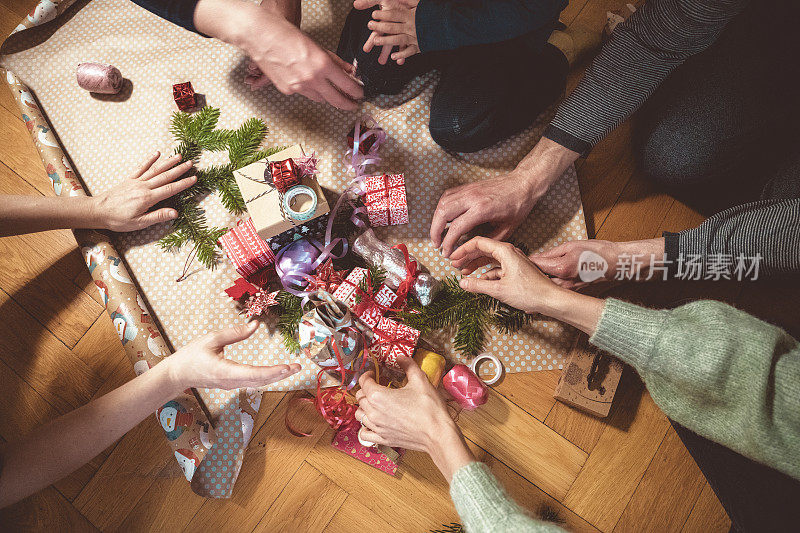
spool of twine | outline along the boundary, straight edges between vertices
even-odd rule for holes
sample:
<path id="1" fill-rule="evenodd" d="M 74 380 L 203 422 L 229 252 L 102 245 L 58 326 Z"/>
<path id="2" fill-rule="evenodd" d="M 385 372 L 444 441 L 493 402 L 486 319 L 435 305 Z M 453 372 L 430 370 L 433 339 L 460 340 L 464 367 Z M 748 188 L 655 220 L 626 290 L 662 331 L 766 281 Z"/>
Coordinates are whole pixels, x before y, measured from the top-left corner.
<path id="1" fill-rule="evenodd" d="M 121 72 L 112 65 L 88 62 L 79 64 L 77 68 L 77 82 L 80 87 L 91 92 L 105 94 L 116 94 L 121 90 L 123 83 L 123 78 Z"/>

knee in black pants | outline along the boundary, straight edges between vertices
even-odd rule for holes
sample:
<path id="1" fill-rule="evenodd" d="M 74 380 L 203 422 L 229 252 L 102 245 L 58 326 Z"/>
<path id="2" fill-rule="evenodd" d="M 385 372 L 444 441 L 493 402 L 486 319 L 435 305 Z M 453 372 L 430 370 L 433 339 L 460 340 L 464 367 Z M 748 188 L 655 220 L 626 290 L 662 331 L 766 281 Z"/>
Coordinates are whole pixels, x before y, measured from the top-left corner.
<path id="1" fill-rule="evenodd" d="M 550 45 L 532 52 L 520 47 L 518 43 L 508 42 L 476 47 L 455 56 L 448 66 L 442 68 L 442 77 L 431 101 L 429 129 L 433 140 L 445 149 L 458 152 L 474 152 L 492 145 L 520 132 L 534 122 L 538 115 L 560 97 L 564 89 L 568 65 L 563 53 Z"/>

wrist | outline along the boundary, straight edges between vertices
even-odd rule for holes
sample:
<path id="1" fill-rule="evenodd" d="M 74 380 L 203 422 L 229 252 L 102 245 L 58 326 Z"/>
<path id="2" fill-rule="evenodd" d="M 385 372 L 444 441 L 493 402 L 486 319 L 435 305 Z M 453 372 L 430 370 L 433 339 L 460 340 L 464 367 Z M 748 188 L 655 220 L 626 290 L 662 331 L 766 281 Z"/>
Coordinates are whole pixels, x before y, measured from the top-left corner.
<path id="1" fill-rule="evenodd" d="M 633 264 L 637 265 L 636 280 L 646 279 L 655 265 L 663 264 L 665 257 L 665 238 L 658 238 L 616 243 L 616 250 L 615 250 L 617 261 L 620 257 L 625 256 L 631 259 Z"/>
<path id="2" fill-rule="evenodd" d="M 455 422 L 447 416 L 447 421 L 443 421 L 434 432 L 428 434 L 428 443 L 426 451 L 449 484 L 456 471 L 465 465 L 476 460 L 465 443 L 463 436 Z"/>
<path id="3" fill-rule="evenodd" d="M 105 194 L 97 196 L 90 196 L 76 197 L 72 199 L 79 207 L 77 218 L 71 226 L 73 228 L 98 229 L 108 229 L 108 218 L 105 214 L 109 211 L 103 206 L 106 201 Z"/>
<path id="4" fill-rule="evenodd" d="M 516 167 L 511 173 L 523 184 L 529 197 L 534 203 L 546 193 L 549 188 L 569 167 L 578 158 L 579 154 L 543 136 L 530 152 Z"/>
<path id="5" fill-rule="evenodd" d="M 178 358 L 168 356 L 147 372 L 158 370 L 163 374 L 162 377 L 164 384 L 164 388 L 168 390 L 171 394 L 177 394 L 191 387 L 192 386 L 187 377 L 185 371 Z"/>

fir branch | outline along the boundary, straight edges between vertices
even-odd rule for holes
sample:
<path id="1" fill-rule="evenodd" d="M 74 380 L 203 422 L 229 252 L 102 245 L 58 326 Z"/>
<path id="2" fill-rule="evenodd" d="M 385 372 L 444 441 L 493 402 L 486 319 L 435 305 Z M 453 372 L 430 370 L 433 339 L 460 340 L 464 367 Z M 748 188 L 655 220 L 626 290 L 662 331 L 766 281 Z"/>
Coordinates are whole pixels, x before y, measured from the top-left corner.
<path id="1" fill-rule="evenodd" d="M 369 265 L 368 268 L 369 273 L 369 277 L 372 283 L 372 291 L 377 292 L 385 281 L 387 273 L 385 269 L 378 265 Z"/>
<path id="2" fill-rule="evenodd" d="M 228 142 L 228 150 L 229 158 L 236 168 L 241 168 L 242 163 L 246 162 L 250 156 L 257 152 L 260 144 L 263 140 L 267 133 L 267 126 L 263 121 L 257 118 L 253 117 L 244 122 L 238 129 L 233 132 Z"/>
<path id="3" fill-rule="evenodd" d="M 285 348 L 291 353 L 297 353 L 301 350 L 298 339 L 299 325 L 303 315 L 302 302 L 300 298 L 288 292 L 281 290 L 276 297 L 278 304 L 277 308 L 278 320 L 277 327 L 283 338 Z"/>
<path id="4" fill-rule="evenodd" d="M 542 503 L 538 509 L 537 513 L 541 519 L 547 521 L 559 524 L 564 524 L 566 521 L 561 515 L 558 509 L 546 503 Z"/>
<path id="5" fill-rule="evenodd" d="M 183 112 L 174 112 L 171 119 L 170 131 L 175 138 L 182 143 L 190 143 L 189 131 L 189 127 L 192 121 L 192 117 L 190 114 Z"/>
<path id="6" fill-rule="evenodd" d="M 207 134 L 203 134 L 197 141 L 202 149 L 210 151 L 221 151 L 226 150 L 233 134 L 232 130 L 223 129 L 211 131 Z"/>
<path id="7" fill-rule="evenodd" d="M 189 140 L 199 145 L 203 139 L 211 135 L 217 124 L 220 114 L 220 109 L 207 106 L 194 113 L 187 129 L 187 136 Z"/>

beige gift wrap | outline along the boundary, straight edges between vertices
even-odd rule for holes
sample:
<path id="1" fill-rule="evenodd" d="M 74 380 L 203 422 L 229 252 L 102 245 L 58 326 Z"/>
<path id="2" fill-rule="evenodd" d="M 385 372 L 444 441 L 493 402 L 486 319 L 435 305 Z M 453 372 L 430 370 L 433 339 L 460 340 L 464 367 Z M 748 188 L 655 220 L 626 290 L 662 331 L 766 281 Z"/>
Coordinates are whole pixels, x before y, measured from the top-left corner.
<path id="1" fill-rule="evenodd" d="M 92 0 L 46 26 L 20 32 L 3 51 L 16 51 L 2 58 L 2 65 L 15 73 L 36 95 L 89 193 L 96 194 L 112 187 L 157 148 L 169 153 L 176 145 L 169 132 L 170 115 L 177 109 L 172 99 L 172 84 L 191 80 L 196 91 L 205 95 L 208 104 L 222 109 L 219 127 L 234 128 L 252 116 L 263 118 L 271 129 L 265 143 L 270 146 L 290 146 L 298 143 L 319 156 L 319 185 L 333 191 L 343 191 L 350 178 L 343 160 L 349 130 L 362 113 L 372 114 L 386 131 L 389 139 L 381 149 L 382 165 L 369 173 L 405 173 L 410 223 L 377 229 L 378 236 L 392 244 L 401 242 L 438 278 L 457 273 L 428 241 L 431 216 L 444 189 L 502 174 L 512 169 L 540 136 L 550 116 L 544 116 L 526 131 L 494 147 L 469 155 L 448 154 L 433 142 L 428 131 L 429 105 L 437 77 L 434 72 L 413 80 L 402 94 L 363 103 L 360 113 L 348 113 L 296 96 L 284 96 L 272 87 L 252 92 L 243 84 L 248 60 L 234 47 L 186 31 L 155 16 L 126 0 Z M 155 242 L 170 230 L 167 224 L 115 237 L 115 244 L 170 343 L 177 347 L 206 332 L 242 322 L 223 290 L 238 276 L 227 260 L 212 272 L 198 266 L 184 282 L 176 283 L 189 250 L 166 255 Z M 252 412 L 257 411 L 256 395 L 244 394 L 247 409 L 240 409 L 240 393 L 201 389 L 200 394 L 213 416 L 218 441 L 197 471 L 211 481 L 204 487 L 214 496 L 228 496 L 241 461 Z M 550 189 L 513 237 L 536 252 L 568 240 L 587 238 L 575 171 L 571 168 Z M 485 348 L 499 357 L 509 372 L 560 368 L 574 336 L 572 329 L 551 320 L 538 320 L 517 333 L 493 332 Z M 314 387 L 317 367 L 302 356 L 287 354 L 275 330 L 266 323 L 251 338 L 225 351 L 230 358 L 245 363 L 271 364 L 300 362 L 304 371 L 270 387 L 276 391 Z M 351 2 L 340 0 L 332 2 L 304 1 L 303 29 L 324 46 L 334 50 Z M 76 86 L 75 67 L 86 60 L 116 65 L 131 83 L 127 92 L 112 98 L 96 97 Z M 212 226 L 233 227 L 235 220 L 212 194 L 201 203 Z M 449 331 L 428 339 L 454 360 L 463 360 L 453 349 Z M 226 154 L 204 154 L 197 166 L 226 162 Z"/>
<path id="2" fill-rule="evenodd" d="M 264 182 L 264 173 L 269 171 L 269 162 L 301 157 L 305 154 L 299 145 L 295 145 L 270 156 L 266 159 L 259 161 L 235 171 L 234 176 L 257 232 L 262 239 L 267 240 L 286 231 L 311 221 L 319 217 L 329 213 L 330 209 L 325 196 L 315 176 L 305 176 L 301 179 L 300 184 L 310 187 L 317 196 L 317 204 L 313 215 L 303 221 L 296 221 L 284 216 L 281 206 L 282 196 L 274 186 Z"/>

